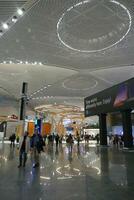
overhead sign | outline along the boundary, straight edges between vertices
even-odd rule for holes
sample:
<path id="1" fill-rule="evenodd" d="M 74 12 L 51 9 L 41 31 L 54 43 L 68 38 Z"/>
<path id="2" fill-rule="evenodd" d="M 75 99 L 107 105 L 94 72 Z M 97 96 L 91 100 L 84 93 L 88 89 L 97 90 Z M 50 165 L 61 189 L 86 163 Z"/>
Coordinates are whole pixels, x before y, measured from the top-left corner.
<path id="1" fill-rule="evenodd" d="M 99 113 L 105 113 L 119 111 L 125 109 L 133 109 L 134 107 L 134 78 L 133 78 L 126 81 L 112 87 L 104 90 L 100 92 L 88 97 L 84 99 L 85 111 L 85 117 L 101 114 Z"/>

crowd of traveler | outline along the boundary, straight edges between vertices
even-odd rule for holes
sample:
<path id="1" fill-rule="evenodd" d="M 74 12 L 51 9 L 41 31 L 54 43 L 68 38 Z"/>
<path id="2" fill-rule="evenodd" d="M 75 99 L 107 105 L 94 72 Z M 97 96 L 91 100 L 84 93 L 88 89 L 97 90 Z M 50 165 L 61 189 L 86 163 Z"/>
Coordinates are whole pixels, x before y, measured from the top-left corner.
<path id="1" fill-rule="evenodd" d="M 98 145 L 100 141 L 100 137 L 98 133 L 96 136 L 86 134 L 84 135 L 80 135 L 77 131 L 75 135 L 69 134 L 68 133 L 65 137 L 61 136 L 60 136 L 56 133 L 55 135 L 54 133 L 47 136 L 46 135 L 42 137 L 41 134 L 38 133 L 38 129 L 35 129 L 35 131 L 32 137 L 29 137 L 29 136 L 28 132 L 25 132 L 23 136 L 19 137 L 16 137 L 14 133 L 9 137 L 10 143 L 11 141 L 10 146 L 13 147 L 15 146 L 15 138 L 18 144 L 18 146 L 17 147 L 19 151 L 19 163 L 18 168 L 23 167 L 25 167 L 27 159 L 27 155 L 30 151 L 31 156 L 33 159 L 33 166 L 34 168 L 39 167 L 40 163 L 40 153 L 44 151 L 44 147 L 47 145 L 52 147 L 54 144 L 55 143 L 57 150 L 59 145 L 62 145 L 62 141 L 65 140 L 66 143 L 68 148 L 69 152 L 72 152 L 74 141 L 76 141 L 78 146 L 79 146 L 80 142 L 84 140 L 85 140 L 85 144 L 88 144 L 89 140 L 96 140 L 96 142 Z M 123 136 L 114 135 L 110 135 L 109 138 L 109 144 L 117 147 L 120 146 L 120 147 L 123 146 Z"/>
<path id="2" fill-rule="evenodd" d="M 124 140 L 123 135 L 118 135 L 117 134 L 108 136 L 109 138 L 109 144 L 114 146 L 118 146 L 116 147 L 121 146 L 119 147 L 123 146 L 124 142 Z"/>

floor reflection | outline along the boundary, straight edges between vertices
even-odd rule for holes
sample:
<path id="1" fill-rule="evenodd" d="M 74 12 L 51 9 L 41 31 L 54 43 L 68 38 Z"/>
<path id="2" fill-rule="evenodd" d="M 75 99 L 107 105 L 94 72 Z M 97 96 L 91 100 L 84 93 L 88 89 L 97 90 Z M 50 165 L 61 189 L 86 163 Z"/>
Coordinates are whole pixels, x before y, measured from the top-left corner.
<path id="1" fill-rule="evenodd" d="M 65 144 L 57 146 L 46 146 L 44 150 L 41 155 L 40 162 L 40 168 L 36 169 L 32 169 L 32 163 L 29 154 L 27 163 L 25 168 L 17 169 L 18 159 L 18 151 L 16 147 L 12 148 L 7 144 L 0 144 L 0 188 L 0 192 L 2 199 L 12 199 L 10 200 L 26 199 L 24 200 L 30 199 L 34 200 L 41 199 L 46 199 L 46 200 L 63 198 L 62 199 L 80 200 L 95 199 L 111 199 L 118 200 L 122 199 L 126 200 L 133 199 L 134 192 L 133 190 L 134 186 L 134 182 L 133 178 L 134 174 L 134 158 L 133 153 L 124 152 L 117 149 L 111 148 L 101 148 L 98 146 L 92 147 L 87 144 L 74 145 L 71 147 Z"/>

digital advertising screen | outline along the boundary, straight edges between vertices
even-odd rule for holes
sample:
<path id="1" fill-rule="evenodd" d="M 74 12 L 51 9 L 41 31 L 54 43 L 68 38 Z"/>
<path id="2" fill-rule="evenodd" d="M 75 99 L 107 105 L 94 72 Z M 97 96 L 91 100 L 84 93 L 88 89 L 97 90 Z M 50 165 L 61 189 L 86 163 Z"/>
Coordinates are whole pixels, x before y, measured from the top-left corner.
<path id="1" fill-rule="evenodd" d="M 85 113 L 85 117 L 87 117 L 100 114 L 101 113 L 105 113 L 119 111 L 127 109 L 133 109 L 134 107 L 134 78 L 133 78 L 126 81 L 112 87 L 104 90 L 91 96 L 87 97 L 84 99 Z"/>

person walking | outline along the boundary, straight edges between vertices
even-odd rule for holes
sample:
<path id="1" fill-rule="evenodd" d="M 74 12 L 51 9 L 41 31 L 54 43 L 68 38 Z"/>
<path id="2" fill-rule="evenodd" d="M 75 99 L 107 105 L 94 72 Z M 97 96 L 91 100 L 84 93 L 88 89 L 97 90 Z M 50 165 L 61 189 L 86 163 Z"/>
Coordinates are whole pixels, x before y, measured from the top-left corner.
<path id="1" fill-rule="evenodd" d="M 55 137 L 56 145 L 56 149 L 58 147 L 59 141 L 59 135 L 57 133 Z"/>
<path id="2" fill-rule="evenodd" d="M 14 132 L 9 138 L 9 139 L 11 143 L 10 142 L 10 147 L 15 147 L 15 141 L 16 137 Z"/>
<path id="3" fill-rule="evenodd" d="M 70 133 L 66 141 L 67 142 L 69 151 L 71 151 L 72 153 L 73 143 L 74 143 L 73 138 L 71 134 Z"/>
<path id="4" fill-rule="evenodd" d="M 98 133 L 95 137 L 95 138 L 97 142 L 98 145 L 100 141 L 100 137 Z"/>
<path id="5" fill-rule="evenodd" d="M 39 167 L 40 163 L 40 155 L 41 151 L 45 151 L 43 149 L 43 140 L 41 135 L 39 133 L 38 135 L 38 130 L 35 130 L 35 132 L 33 136 L 32 135 L 31 143 L 31 147 L 33 150 L 34 163 L 33 168 Z"/>
<path id="6" fill-rule="evenodd" d="M 80 136 L 77 130 L 76 135 L 77 144 L 79 147 L 80 140 Z"/>
<path id="7" fill-rule="evenodd" d="M 28 136 L 28 132 L 25 132 L 24 136 L 21 137 L 19 143 L 19 163 L 18 167 L 19 169 L 22 165 L 22 163 L 24 168 L 27 160 L 27 154 L 30 149 L 30 140 Z"/>

